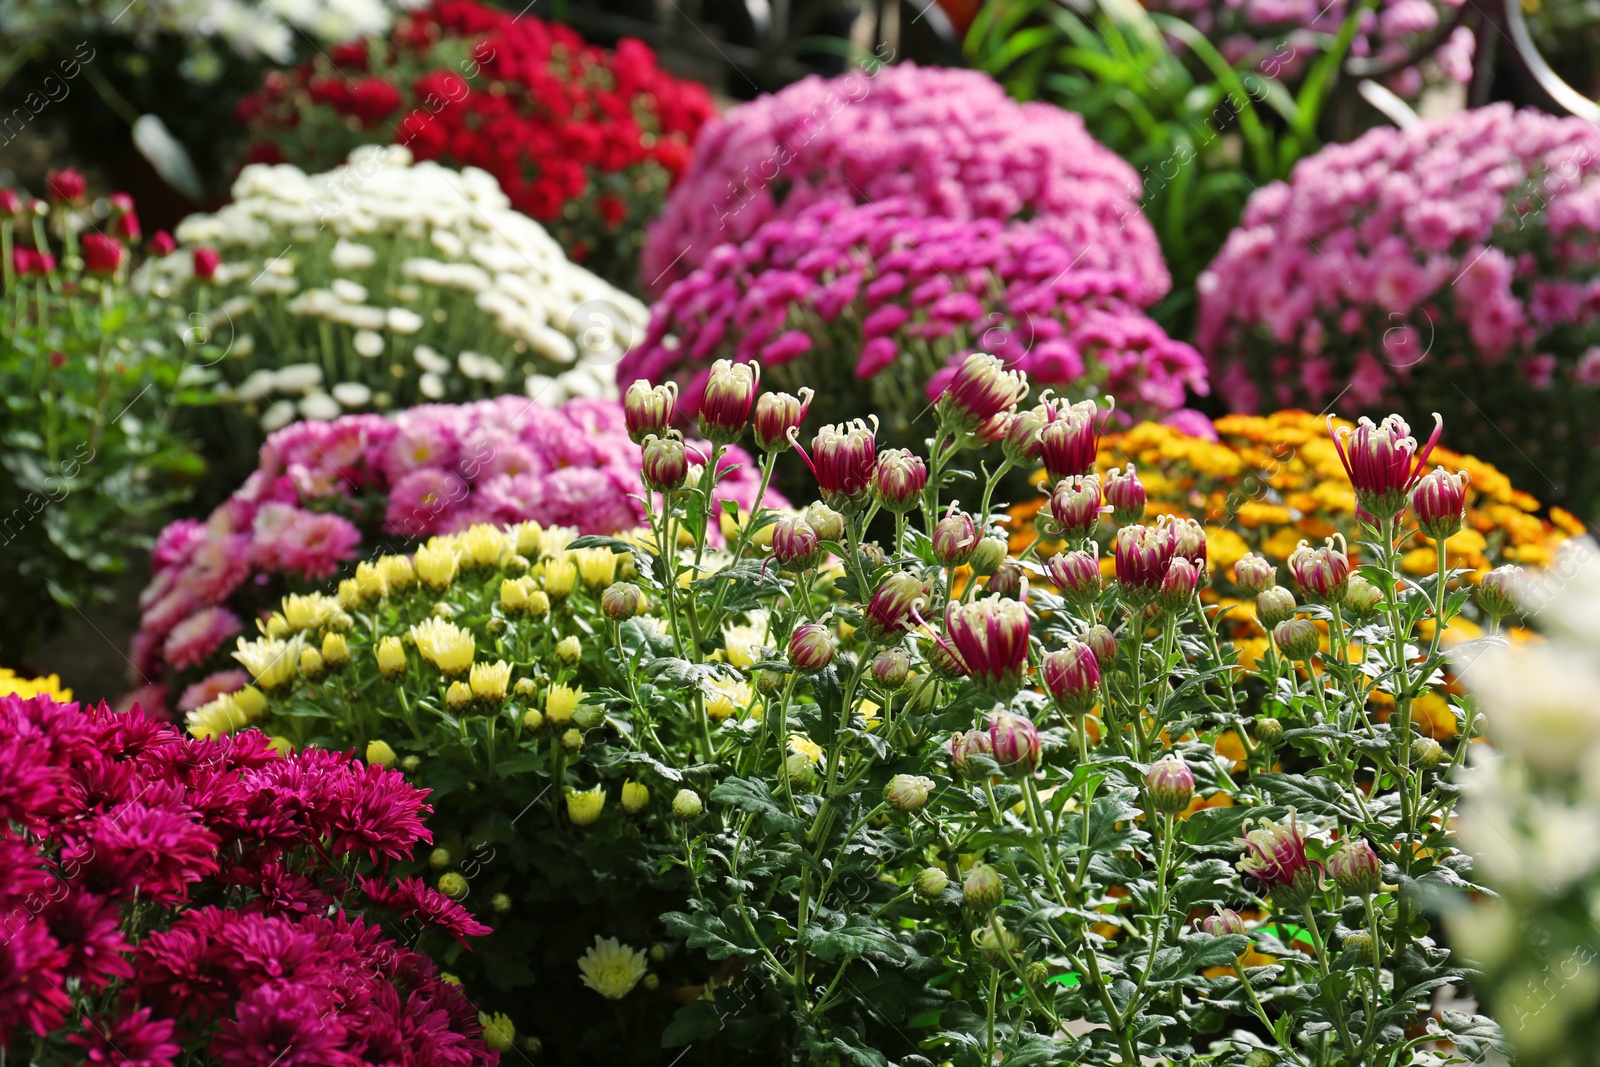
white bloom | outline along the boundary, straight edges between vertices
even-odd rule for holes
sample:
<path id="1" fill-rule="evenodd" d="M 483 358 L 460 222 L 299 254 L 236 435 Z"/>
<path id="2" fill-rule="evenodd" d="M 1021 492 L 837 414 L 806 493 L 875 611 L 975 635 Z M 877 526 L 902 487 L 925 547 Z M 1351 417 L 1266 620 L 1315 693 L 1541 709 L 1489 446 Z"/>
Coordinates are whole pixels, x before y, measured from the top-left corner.
<path id="1" fill-rule="evenodd" d="M 503 380 L 505 373 L 505 368 L 492 358 L 470 351 L 464 351 L 459 354 L 457 362 L 462 374 L 470 379 L 497 382 Z"/>
<path id="2" fill-rule="evenodd" d="M 422 317 L 414 312 L 404 308 L 392 307 L 385 312 L 385 317 L 388 328 L 399 334 L 406 335 L 415 333 L 423 327 L 424 321 Z"/>
<path id="3" fill-rule="evenodd" d="M 333 398 L 346 408 L 356 408 L 364 406 L 371 400 L 372 392 L 368 386 L 359 382 L 343 382 L 334 386 L 331 391 Z"/>
<path id="4" fill-rule="evenodd" d="M 448 373 L 452 366 L 449 360 L 439 354 L 429 346 L 419 345 L 414 351 L 413 356 L 418 365 L 425 371 L 435 375 Z"/>
<path id="5" fill-rule="evenodd" d="M 325 421 L 337 418 L 342 412 L 340 405 L 332 396 L 320 391 L 316 391 L 309 394 L 301 400 L 298 406 L 301 414 L 305 419 Z"/>
<path id="6" fill-rule="evenodd" d="M 345 278 L 338 278 L 331 282 L 330 289 L 333 294 L 343 301 L 350 304 L 363 304 L 367 298 L 367 289 L 358 283 Z"/>
<path id="7" fill-rule="evenodd" d="M 459 259 L 466 250 L 465 242 L 454 233 L 448 230 L 436 228 L 432 231 L 430 238 L 433 245 L 451 259 Z"/>
<path id="8" fill-rule="evenodd" d="M 648 967 L 646 954 L 621 943 L 615 938 L 602 939 L 597 935 L 594 943 L 577 962 L 583 983 L 607 999 L 618 1000 L 627 995 L 647 973 Z"/>
<path id="9" fill-rule="evenodd" d="M 338 270 L 361 270 L 372 266 L 376 261 L 377 254 L 371 247 L 341 238 L 336 243 L 330 255 L 331 264 Z"/>
<path id="10" fill-rule="evenodd" d="M 276 390 L 276 375 L 271 369 L 258 369 L 250 374 L 234 393 L 235 398 L 242 403 L 250 403 L 264 398 Z"/>
<path id="11" fill-rule="evenodd" d="M 384 348 L 384 341 L 381 335 L 370 330 L 363 329 L 356 332 L 352 341 L 352 345 L 358 354 L 364 357 L 372 358 L 381 354 Z"/>
<path id="12" fill-rule="evenodd" d="M 295 404 L 287 400 L 278 400 L 261 416 L 261 427 L 270 434 L 295 420 L 297 414 Z"/>
<path id="13" fill-rule="evenodd" d="M 278 369 L 275 375 L 275 385 L 278 391 L 292 393 L 305 393 L 321 383 L 324 375 L 319 366 L 309 363 L 301 363 L 288 365 Z"/>
<path id="14" fill-rule="evenodd" d="M 1571 774 L 1590 747 L 1600 741 L 1600 672 L 1593 661 L 1580 651 L 1553 644 L 1509 648 L 1502 645 L 1483 651 L 1463 673 L 1463 680 L 1481 698 L 1488 735 L 1500 749 L 1526 760 L 1536 770 L 1551 774 Z"/>
<path id="15" fill-rule="evenodd" d="M 445 392 L 443 379 L 437 374 L 430 372 L 422 375 L 420 379 L 420 389 L 425 398 L 432 400 L 438 400 L 443 398 Z"/>

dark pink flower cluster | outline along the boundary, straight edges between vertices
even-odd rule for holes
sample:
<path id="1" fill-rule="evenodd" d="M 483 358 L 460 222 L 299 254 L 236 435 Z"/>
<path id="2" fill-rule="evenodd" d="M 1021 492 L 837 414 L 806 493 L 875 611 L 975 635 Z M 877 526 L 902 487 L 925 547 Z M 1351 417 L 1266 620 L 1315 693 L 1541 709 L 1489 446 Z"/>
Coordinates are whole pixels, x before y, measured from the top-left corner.
<path id="1" fill-rule="evenodd" d="M 1165 295 L 1171 284 L 1153 230 L 1139 208 L 1141 186 L 1136 171 L 1092 138 L 1079 115 L 1042 103 L 1016 103 L 990 77 L 977 72 L 902 64 L 855 71 L 829 80 L 811 77 L 730 111 L 702 128 L 692 161 L 648 235 L 642 254 L 642 277 L 657 293 L 708 261 L 718 246 L 746 241 L 774 219 L 792 219 L 819 202 L 840 205 L 895 202 L 904 215 L 1007 222 L 1031 218 L 1057 237 L 1080 267 L 1120 272 L 1135 286 L 1132 297 L 1143 307 Z"/>
<path id="2" fill-rule="evenodd" d="M 407 543 L 483 523 L 502 524 L 529 521 L 575 527 L 585 534 L 610 534 L 630 530 L 644 520 L 639 447 L 629 439 L 620 403 L 583 398 L 554 409 L 515 395 L 461 405 L 423 405 L 389 417 L 365 414 L 293 424 L 273 434 L 262 448 L 259 468 L 204 522 L 181 520 L 164 529 L 151 555 L 152 580 L 141 596 L 142 619 L 130 658 L 150 683 L 170 683 L 178 673 L 200 674 L 243 631 L 253 633 L 256 614 L 301 583 L 326 581 L 363 553 L 404 550 Z M 719 495 L 749 509 L 759 486 L 759 475 L 748 455 L 736 447 L 724 450 Z M 190 710 L 239 685 L 239 671 L 218 669 L 178 694 L 177 711 Z M 163 693 L 149 687 L 139 693 L 147 706 L 164 702 Z M 768 491 L 768 505 L 781 506 L 783 498 Z"/>
<path id="3" fill-rule="evenodd" d="M 35 697 L 0 696 L 0 935 L 0 1050 L 46 1036 L 65 1037 L 81 1062 L 162 1067 L 200 1055 L 229 1067 L 295 1064 L 428 1064 L 452 1067 L 498 1062 L 481 1038 L 475 1011 L 455 986 L 441 981 L 429 959 L 403 946 L 355 909 L 370 902 L 419 931 L 429 925 L 461 938 L 489 932 L 459 905 L 381 876 L 382 865 L 431 840 L 422 820 L 432 809 L 402 775 L 319 749 L 283 757 L 255 730 L 200 743 L 137 710 L 121 714 Z"/>
<path id="4" fill-rule="evenodd" d="M 1341 405 L 1403 407 L 1418 414 L 1441 411 L 1456 435 L 1455 444 L 1517 466 L 1500 430 L 1512 435 L 1542 473 L 1559 480 L 1560 455 L 1585 449 L 1575 440 L 1600 429 L 1600 279 L 1600 128 L 1589 122 L 1496 105 L 1401 130 L 1378 129 L 1348 144 L 1331 146 L 1297 165 L 1292 181 L 1264 187 L 1251 198 L 1239 227 L 1201 279 L 1197 344 L 1208 356 L 1219 388 L 1235 411 L 1296 406 L 1319 411 L 1348 388 Z M 1546 451 L 1528 447 L 1542 437 L 1554 442 Z"/>
<path id="5" fill-rule="evenodd" d="M 965 357 L 979 350 L 1001 357 L 1010 369 L 1025 371 L 1032 385 L 1114 393 L 1120 409 L 1160 418 L 1183 405 L 1188 391 L 1207 392 L 1204 362 L 1192 348 L 1167 336 L 1142 310 L 1149 288 L 1139 275 L 1089 265 L 1045 223 L 927 217 L 907 212 L 901 201 L 852 206 L 826 200 L 792 217 L 770 221 L 742 243 L 721 245 L 698 270 L 672 285 L 654 307 L 648 336 L 619 365 L 619 380 L 678 381 L 688 410 L 695 409 L 714 359 L 758 360 L 784 389 L 802 383 L 847 389 L 850 376 L 881 386 L 877 410 L 904 408 L 906 394 L 940 395 Z"/>

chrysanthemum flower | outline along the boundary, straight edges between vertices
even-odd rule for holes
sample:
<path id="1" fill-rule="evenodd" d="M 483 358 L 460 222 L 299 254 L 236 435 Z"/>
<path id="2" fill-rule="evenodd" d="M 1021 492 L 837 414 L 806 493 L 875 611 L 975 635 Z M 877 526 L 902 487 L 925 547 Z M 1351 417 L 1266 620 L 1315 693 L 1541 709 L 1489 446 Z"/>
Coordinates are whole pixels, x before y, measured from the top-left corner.
<path id="1" fill-rule="evenodd" d="M 621 943 L 616 938 L 602 938 L 597 935 L 594 943 L 578 961 L 578 967 L 584 984 L 608 999 L 619 1000 L 628 994 L 644 976 L 648 969 L 646 954 Z"/>

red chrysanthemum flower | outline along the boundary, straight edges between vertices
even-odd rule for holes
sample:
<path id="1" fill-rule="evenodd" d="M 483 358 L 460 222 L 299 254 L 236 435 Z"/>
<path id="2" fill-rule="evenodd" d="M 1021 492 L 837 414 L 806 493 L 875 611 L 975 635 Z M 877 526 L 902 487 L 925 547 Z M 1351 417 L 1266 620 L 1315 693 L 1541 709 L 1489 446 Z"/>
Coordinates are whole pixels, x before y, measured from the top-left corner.
<path id="1" fill-rule="evenodd" d="M 84 1020 L 86 1032 L 68 1037 L 70 1042 L 84 1050 L 84 1062 L 109 1067 L 170 1067 L 183 1048 L 174 1039 L 175 1022 L 169 1019 L 153 1019 L 151 1009 L 144 1007 L 111 1022 L 95 1021 L 86 1016 Z"/>
<path id="2" fill-rule="evenodd" d="M 466 937 L 487 935 L 492 930 L 478 921 L 457 902 L 415 878 L 403 879 L 390 883 L 364 877 L 360 883 L 364 893 L 374 904 L 396 911 L 406 918 L 415 919 L 445 931 L 463 943 Z"/>
<path id="3" fill-rule="evenodd" d="M 134 971 L 124 953 L 133 951 L 122 930 L 123 917 L 119 907 L 109 899 L 88 893 L 75 893 L 47 903 L 40 917 L 64 953 L 63 970 L 67 977 L 80 980 L 86 989 L 97 989 L 114 980 L 132 978 Z"/>
<path id="4" fill-rule="evenodd" d="M 65 976 L 63 969 L 66 955 L 50 935 L 44 924 L 23 922 L 0 941 L 0 1049 L 7 1048 L 12 1037 L 21 1028 L 42 1036 L 57 1028 L 71 1010 L 71 1001 L 64 988 Z"/>

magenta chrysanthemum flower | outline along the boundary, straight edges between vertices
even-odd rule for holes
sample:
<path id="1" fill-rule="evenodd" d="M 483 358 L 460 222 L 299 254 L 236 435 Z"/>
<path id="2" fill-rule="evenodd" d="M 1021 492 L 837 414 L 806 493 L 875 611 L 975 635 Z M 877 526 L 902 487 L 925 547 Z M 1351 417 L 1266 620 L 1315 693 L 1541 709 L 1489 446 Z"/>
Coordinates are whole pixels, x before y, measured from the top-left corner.
<path id="1" fill-rule="evenodd" d="M 0 1047 L 6 1047 L 14 1033 L 23 1028 L 42 1036 L 58 1027 L 73 1007 L 64 987 L 66 953 L 60 948 L 42 923 L 24 923 L 0 942 Z"/>
<path id="2" fill-rule="evenodd" d="M 375 905 L 392 910 L 409 919 L 414 919 L 444 931 L 463 943 L 466 937 L 487 935 L 492 929 L 479 922 L 460 904 L 415 878 L 400 879 L 390 883 L 364 877 L 360 884 L 365 895 Z"/>
<path id="3" fill-rule="evenodd" d="M 345 1049 L 346 1030 L 335 1011 L 331 992 L 309 986 L 273 983 L 257 987 L 239 999 L 236 1018 L 224 1022 L 208 1053 L 223 1067 L 338 1067 L 359 1064 L 362 1058 Z"/>
<path id="4" fill-rule="evenodd" d="M 112 1067 L 170 1067 L 182 1051 L 182 1046 L 174 1040 L 175 1022 L 170 1019 L 152 1018 L 152 1009 L 143 1007 L 111 1021 L 84 1018 L 84 1033 L 71 1035 L 67 1040 L 82 1049 L 85 1063 Z"/>
<path id="5" fill-rule="evenodd" d="M 177 624 L 169 633 L 163 647 L 163 656 L 176 668 L 182 669 L 201 664 L 225 642 L 243 632 L 243 626 L 238 617 L 223 607 L 212 607 L 200 611 Z"/>
<path id="6" fill-rule="evenodd" d="M 89 893 L 73 893 L 52 901 L 42 910 L 41 917 L 63 953 L 62 970 L 66 977 L 79 980 L 87 990 L 97 989 L 114 980 L 132 978 L 133 970 L 123 953 L 133 950 L 121 928 L 123 920 L 121 909 L 112 900 Z"/>
<path id="7" fill-rule="evenodd" d="M 109 896 L 121 898 L 133 895 L 168 903 L 182 899 L 188 885 L 217 870 L 216 852 L 219 840 L 192 811 L 175 806 L 155 805 L 136 800 L 121 804 L 77 830 L 62 852 L 62 866 L 74 869 L 84 885 Z"/>

